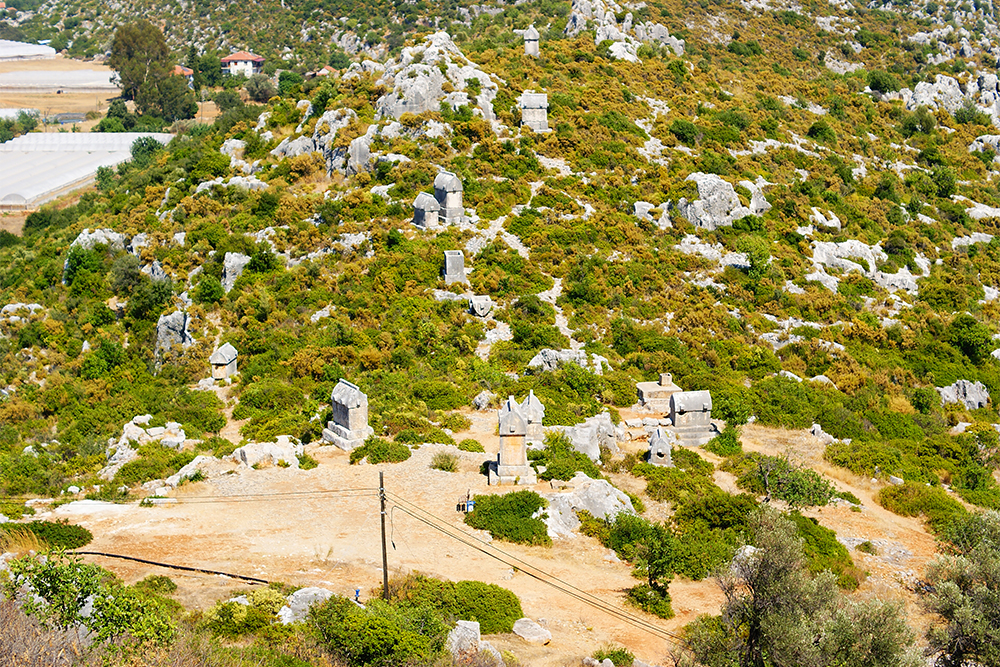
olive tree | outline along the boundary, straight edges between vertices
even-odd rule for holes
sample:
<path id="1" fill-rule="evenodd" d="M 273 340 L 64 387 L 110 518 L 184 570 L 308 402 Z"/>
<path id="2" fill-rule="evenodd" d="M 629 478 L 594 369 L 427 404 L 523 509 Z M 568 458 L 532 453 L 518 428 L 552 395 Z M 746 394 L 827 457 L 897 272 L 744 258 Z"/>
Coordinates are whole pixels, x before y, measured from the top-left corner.
<path id="1" fill-rule="evenodd" d="M 919 665 L 919 658 L 912 650 L 914 636 L 904 621 L 902 605 L 898 602 L 852 601 L 838 590 L 835 575 L 828 571 L 813 577 L 804 568 L 803 544 L 794 524 L 773 508 L 763 507 L 750 518 L 749 541 L 715 577 L 726 599 L 719 616 L 703 616 L 685 628 L 689 652 L 677 658 L 680 664 L 695 664 L 713 667 L 909 667 Z"/>
<path id="2" fill-rule="evenodd" d="M 937 653 L 936 664 L 942 667 L 959 667 L 963 665 L 978 664 L 987 667 L 1000 666 L 1000 512 L 990 511 L 977 515 L 973 515 L 961 525 L 951 528 L 952 553 L 939 556 L 928 568 L 927 579 L 933 589 L 924 599 L 925 607 L 939 617 L 928 630 L 927 637 L 930 647 Z"/>

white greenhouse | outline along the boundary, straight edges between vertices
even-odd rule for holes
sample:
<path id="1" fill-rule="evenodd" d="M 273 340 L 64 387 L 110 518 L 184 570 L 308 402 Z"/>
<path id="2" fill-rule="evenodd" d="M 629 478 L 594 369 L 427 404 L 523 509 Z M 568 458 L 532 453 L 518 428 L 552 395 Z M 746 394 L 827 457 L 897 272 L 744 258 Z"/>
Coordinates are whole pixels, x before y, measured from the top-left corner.
<path id="1" fill-rule="evenodd" d="M 91 183 L 99 167 L 104 166 L 113 167 L 129 159 L 132 143 L 139 137 L 149 136 L 164 144 L 168 143 L 174 135 L 163 133 L 28 133 L 0 145 L 0 210 L 19 210 L 36 208 L 43 203 Z"/>

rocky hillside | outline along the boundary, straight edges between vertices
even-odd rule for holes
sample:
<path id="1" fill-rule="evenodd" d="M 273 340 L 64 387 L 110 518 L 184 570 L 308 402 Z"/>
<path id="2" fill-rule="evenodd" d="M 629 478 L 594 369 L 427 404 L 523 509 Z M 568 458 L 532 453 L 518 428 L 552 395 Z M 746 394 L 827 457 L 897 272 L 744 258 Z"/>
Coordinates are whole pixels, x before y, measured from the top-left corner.
<path id="1" fill-rule="evenodd" d="M 546 465 L 611 476 L 661 505 L 653 516 L 694 556 L 673 571 L 696 580 L 731 558 L 740 534 L 735 526 L 697 524 L 695 503 L 724 503 L 743 518 L 764 497 L 797 506 L 863 503 L 832 481 L 874 479 L 876 502 L 901 515 L 924 517 L 943 540 L 977 508 L 998 508 L 1000 240 L 993 235 L 1000 216 L 998 33 L 992 5 L 725 2 L 626 4 L 584 0 L 421 9 L 421 4 L 307 6 L 285 1 L 244 15 L 235 7 L 135 5 L 129 12 L 161 20 L 178 53 L 247 46 L 304 73 L 343 51 L 354 56 L 340 72 L 291 84 L 265 105 L 236 104 L 210 125 L 179 123 L 169 147 L 138 143 L 128 164 L 98 173 L 97 188 L 29 216 L 22 237 L 0 234 L 0 491 L 11 497 L 102 484 L 98 472 L 135 492 L 177 474 L 197 454 L 230 455 L 237 444 L 319 441 L 335 383 L 345 377 L 368 395 L 373 432 L 395 444 L 455 444 L 471 410 L 496 410 L 502 397 L 534 393 L 545 407 L 545 425 L 586 432 L 586 462 L 551 444 Z M 681 449 L 669 474 L 615 451 L 618 443 L 646 441 L 659 416 L 619 415 L 636 402 L 636 382 L 658 379 L 662 372 L 685 390 L 710 390 L 714 417 L 730 426 L 706 448 Z M 824 452 L 808 461 L 742 453 L 736 428 L 748 422 L 794 430 Z M 54 2 L 8 11 L 9 29 L 42 36 L 67 6 Z M 112 13 L 95 7 L 56 27 L 97 45 L 109 37 Z M 239 350 L 239 374 L 225 393 L 208 381 L 208 356 L 226 342 Z M 434 187 L 462 194 L 462 206 L 432 211 Z M 838 583 L 849 590 L 865 578 L 839 560 Z M 132 448 L 122 428 L 159 433 Z M 445 251 L 462 251 L 465 271 L 445 263 Z M 121 444 L 133 461 L 111 472 Z"/>

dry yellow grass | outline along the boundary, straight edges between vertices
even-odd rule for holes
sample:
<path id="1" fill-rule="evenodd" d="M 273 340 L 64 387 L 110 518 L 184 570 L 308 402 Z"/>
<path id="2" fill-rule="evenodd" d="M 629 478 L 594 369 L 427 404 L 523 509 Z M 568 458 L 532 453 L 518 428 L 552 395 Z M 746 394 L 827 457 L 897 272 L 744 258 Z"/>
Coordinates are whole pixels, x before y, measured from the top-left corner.
<path id="1" fill-rule="evenodd" d="M 0 553 L 13 553 L 19 555 L 35 552 L 36 553 L 47 549 L 47 545 L 38 538 L 34 533 L 27 529 L 21 528 L 0 534 Z"/>

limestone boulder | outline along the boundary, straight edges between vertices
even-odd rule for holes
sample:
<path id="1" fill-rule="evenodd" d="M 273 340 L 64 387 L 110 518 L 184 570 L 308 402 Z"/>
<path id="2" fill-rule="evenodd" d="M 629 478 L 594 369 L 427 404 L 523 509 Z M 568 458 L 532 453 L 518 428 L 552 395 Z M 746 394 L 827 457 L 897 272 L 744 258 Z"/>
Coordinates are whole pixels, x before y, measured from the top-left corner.
<path id="1" fill-rule="evenodd" d="M 585 351 L 568 349 L 562 350 L 556 350 L 548 348 L 543 348 L 528 362 L 528 368 L 544 372 L 556 370 L 562 364 L 572 363 L 591 371 L 600 376 L 608 362 L 607 358 L 596 354 L 588 355 Z"/>
<path id="2" fill-rule="evenodd" d="M 990 399 L 989 391 L 981 381 L 971 382 L 967 380 L 961 379 L 946 387 L 938 387 L 937 389 L 943 404 L 960 403 L 967 409 L 971 410 L 986 407 Z"/>
<path id="3" fill-rule="evenodd" d="M 734 186 L 715 174 L 697 172 L 688 176 L 686 180 L 694 182 L 698 190 L 698 199 L 689 202 L 686 198 L 681 198 L 677 204 L 677 210 L 695 226 L 703 229 L 714 230 L 722 226 L 731 226 L 734 221 L 750 215 L 760 215 L 771 208 L 758 185 L 749 181 L 741 181 L 740 185 L 746 187 L 751 193 L 751 198 L 748 206 L 744 206 L 737 195 Z"/>
<path id="4" fill-rule="evenodd" d="M 628 496 L 605 480 L 594 480 L 579 471 L 567 484 L 573 488 L 570 492 L 550 494 L 545 496 L 549 503 L 546 513 L 548 517 L 544 520 L 550 537 L 573 537 L 581 525 L 576 513 L 580 510 L 585 510 L 596 518 L 612 520 L 623 512 L 633 514 L 635 510 Z"/>
<path id="5" fill-rule="evenodd" d="M 477 395 L 473 400 L 473 406 L 475 409 L 480 411 L 487 410 L 492 402 L 496 398 L 496 394 L 487 390 L 484 390 Z"/>
<path id="6" fill-rule="evenodd" d="M 287 138 L 282 140 L 276 148 L 272 149 L 271 155 L 280 158 L 284 158 L 295 157 L 317 151 L 317 143 L 312 137 L 306 136 L 302 136 L 294 139 Z"/>
<path id="7" fill-rule="evenodd" d="M 70 247 L 81 247 L 85 249 L 90 249 L 99 244 L 107 246 L 111 248 L 120 250 L 124 249 L 128 238 L 123 234 L 114 231 L 109 229 L 84 229 L 72 242 Z"/>
<path id="8" fill-rule="evenodd" d="M 453 107 L 473 100 L 467 81 L 478 80 L 480 92 L 474 97 L 475 111 L 485 119 L 491 121 L 496 120 L 492 103 L 499 89 L 493 78 L 465 56 L 454 43 L 448 33 L 442 31 L 427 36 L 421 44 L 403 49 L 399 57 L 388 62 L 379 83 L 390 87 L 390 92 L 378 100 L 376 107 L 380 117 L 398 119 L 405 113 L 419 114 L 428 111 L 438 111 L 442 102 L 448 103 Z M 445 94 L 444 89 L 447 82 L 455 92 Z"/>
<path id="9" fill-rule="evenodd" d="M 446 642 L 446 646 L 448 650 L 453 656 L 457 658 L 478 652 L 481 639 L 480 624 L 475 621 L 470 621 L 458 620 L 454 628 L 449 633 Z"/>
<path id="10" fill-rule="evenodd" d="M 942 108 L 953 114 L 960 109 L 966 98 L 959 82 L 952 77 L 937 74 L 933 83 L 924 81 L 917 84 L 906 103 L 906 108 L 911 111 L 916 109 L 920 106 L 926 106 L 933 109 Z"/>
<path id="11" fill-rule="evenodd" d="M 294 592 L 286 598 L 286 604 L 276 613 L 281 624 L 289 624 L 306 620 L 309 611 L 312 606 L 326 601 L 334 595 L 332 591 L 317 587 L 307 587 Z"/>
<path id="12" fill-rule="evenodd" d="M 227 252 L 224 258 L 224 265 L 221 282 L 225 292 L 229 293 L 249 262 L 251 258 L 245 254 L 232 252 Z"/>
<path id="13" fill-rule="evenodd" d="M 176 348 L 186 348 L 193 344 L 194 340 L 189 331 L 189 317 L 185 311 L 178 310 L 172 313 L 160 315 L 157 324 L 157 335 L 156 350 L 158 354 L 170 351 Z"/>
<path id="14" fill-rule="evenodd" d="M 303 452 L 303 445 L 289 436 L 278 436 L 275 442 L 262 443 L 252 442 L 237 449 L 224 459 L 249 467 L 265 465 L 284 465 L 291 468 L 299 468 L 299 462 L 298 458 Z"/>
<path id="15" fill-rule="evenodd" d="M 199 455 L 188 464 L 183 467 L 175 474 L 165 479 L 165 485 L 171 487 L 175 488 L 180 485 L 182 481 L 190 478 L 200 471 L 204 472 L 208 464 L 219 461 L 213 456 Z"/>
<path id="16" fill-rule="evenodd" d="M 608 449 L 614 454 L 619 452 L 617 445 L 618 431 L 607 412 L 603 412 L 573 426 L 554 426 L 546 427 L 546 431 L 561 432 L 568 438 L 573 448 L 577 451 L 584 454 L 594 461 L 600 460 L 600 451 L 602 447 Z"/>
<path id="17" fill-rule="evenodd" d="M 551 640 L 551 633 L 533 620 L 526 618 L 521 618 L 514 623 L 513 628 L 514 633 L 529 643 L 537 645 L 547 645 Z"/>

